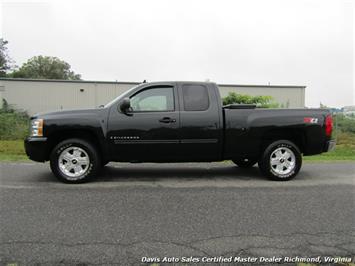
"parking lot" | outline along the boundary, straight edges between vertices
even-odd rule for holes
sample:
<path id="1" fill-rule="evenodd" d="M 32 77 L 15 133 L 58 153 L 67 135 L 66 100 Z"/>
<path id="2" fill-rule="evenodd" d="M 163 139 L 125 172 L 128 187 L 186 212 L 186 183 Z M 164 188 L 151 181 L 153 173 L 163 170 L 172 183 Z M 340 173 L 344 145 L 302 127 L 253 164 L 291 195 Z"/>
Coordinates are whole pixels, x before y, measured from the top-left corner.
<path id="1" fill-rule="evenodd" d="M 142 257 L 185 256 L 344 256 L 355 255 L 355 192 L 355 164 L 351 162 L 337 163 L 306 163 L 297 178 L 288 182 L 275 182 L 266 180 L 259 172 L 257 167 L 247 170 L 238 168 L 230 163 L 170 164 L 130 164 L 110 163 L 99 178 L 90 183 L 77 185 L 68 185 L 57 182 L 50 172 L 48 164 L 24 163 L 0 163 L 0 238 L 0 263 L 35 264 L 104 264 L 135 265 L 142 262 Z"/>

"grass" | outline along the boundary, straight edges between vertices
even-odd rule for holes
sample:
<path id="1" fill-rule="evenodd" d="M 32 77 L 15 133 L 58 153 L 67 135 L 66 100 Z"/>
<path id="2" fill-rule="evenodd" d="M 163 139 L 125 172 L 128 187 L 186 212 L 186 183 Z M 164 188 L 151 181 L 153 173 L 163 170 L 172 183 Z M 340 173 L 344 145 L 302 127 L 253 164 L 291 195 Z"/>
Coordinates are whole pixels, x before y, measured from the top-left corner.
<path id="1" fill-rule="evenodd" d="M 28 134 L 29 118 L 25 112 L 20 112 L 13 109 L 5 102 L 4 103 L 5 108 L 0 109 L 0 161 L 23 161 L 28 159 L 25 153 L 22 139 Z M 336 148 L 334 151 L 314 156 L 308 156 L 304 157 L 304 161 L 308 162 L 331 161 L 355 161 L 355 119 L 348 119 L 341 116 L 338 119 L 338 125 L 339 129 L 336 134 L 337 144 Z"/>
<path id="2" fill-rule="evenodd" d="M 22 140 L 0 140 L 0 161 L 23 161 L 28 160 L 24 150 L 24 144 Z"/>
<path id="3" fill-rule="evenodd" d="M 347 161 L 351 161 L 355 160 L 355 134 L 347 132 L 338 132 L 338 133 L 335 137 L 337 144 L 335 150 L 325 153 L 319 155 L 311 156 L 307 156 L 303 157 L 304 161 L 314 162 L 323 161 L 342 161 L 346 160 Z"/>
<path id="4" fill-rule="evenodd" d="M 303 157 L 305 162 L 338 161 L 355 161 L 355 134 L 349 133 L 345 133 L 339 132 L 337 136 L 337 145 L 335 150 L 330 152 L 318 155 L 312 156 L 307 156 Z M 0 161 L 25 161 L 29 160 L 26 155 L 24 149 L 24 145 L 22 140 L 18 140 L 20 136 L 11 134 L 7 132 L 3 132 L 5 129 L 0 127 Z M 25 131 L 25 127 L 27 127 L 28 122 L 24 123 L 20 118 L 17 122 L 19 127 L 23 130 L 18 134 L 22 135 L 27 134 Z M 11 132 L 16 131 L 16 128 L 12 128 Z M 11 116 L 11 120 L 16 118 Z M 15 140 L 8 140 L 9 138 L 11 139 L 15 138 Z"/>
<path id="5" fill-rule="evenodd" d="M 341 144 L 336 146 L 336 149 L 330 152 L 324 153 L 319 155 L 311 156 L 304 156 L 303 159 L 304 161 L 309 162 L 330 161 L 351 161 L 355 160 L 355 145 L 349 145 Z"/>
<path id="6" fill-rule="evenodd" d="M 355 161 L 355 141 L 354 144 L 341 144 L 336 146 L 336 149 L 330 152 L 319 155 L 311 156 L 307 156 L 303 157 L 304 161 L 307 162 L 333 161 Z M 24 150 L 24 145 L 22 140 L 0 140 L 0 161 L 24 161 L 28 160 Z"/>

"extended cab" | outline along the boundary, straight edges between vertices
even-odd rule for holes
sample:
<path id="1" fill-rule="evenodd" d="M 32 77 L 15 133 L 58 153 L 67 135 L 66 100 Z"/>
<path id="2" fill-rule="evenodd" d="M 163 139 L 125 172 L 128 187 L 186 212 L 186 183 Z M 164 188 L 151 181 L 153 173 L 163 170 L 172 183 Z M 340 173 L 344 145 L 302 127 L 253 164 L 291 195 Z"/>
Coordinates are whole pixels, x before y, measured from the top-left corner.
<path id="1" fill-rule="evenodd" d="M 298 174 L 302 163 L 302 154 L 306 156 L 327 152 L 335 146 L 335 142 L 331 140 L 332 128 L 332 117 L 328 110 L 318 109 L 261 109 L 251 105 L 233 105 L 223 106 L 217 85 L 210 82 L 157 82 L 155 83 L 143 83 L 129 90 L 102 108 L 82 110 L 61 111 L 35 115 L 31 120 L 31 136 L 25 140 L 25 150 L 30 159 L 41 162 L 49 161 L 54 175 L 63 182 L 74 183 L 84 182 L 97 175 L 101 167 L 111 161 L 122 162 L 205 162 L 231 160 L 240 167 L 250 167 L 258 163 L 260 169 L 263 174 L 274 180 L 289 180 Z"/>

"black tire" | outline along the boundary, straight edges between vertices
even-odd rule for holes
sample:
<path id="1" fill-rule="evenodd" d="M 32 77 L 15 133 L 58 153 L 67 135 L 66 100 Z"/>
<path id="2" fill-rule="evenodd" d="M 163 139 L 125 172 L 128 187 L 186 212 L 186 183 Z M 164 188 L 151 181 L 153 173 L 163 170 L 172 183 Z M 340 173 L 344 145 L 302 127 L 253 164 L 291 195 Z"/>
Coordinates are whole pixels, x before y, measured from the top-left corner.
<path id="1" fill-rule="evenodd" d="M 50 166 L 53 173 L 59 181 L 66 183 L 83 183 L 88 181 L 97 175 L 101 167 L 101 160 L 99 155 L 95 147 L 91 144 L 85 140 L 77 139 L 73 139 L 75 138 L 65 140 L 56 145 L 52 151 L 50 157 Z M 65 168 L 66 163 L 65 162 L 66 160 L 59 156 L 69 155 L 68 154 L 72 150 L 76 151 L 80 153 L 79 158 L 88 158 L 87 164 L 81 165 L 77 162 L 81 168 L 82 172 L 81 174 L 79 170 L 78 176 L 73 177 L 66 174 L 60 167 Z M 75 167 L 76 162 L 70 162 L 73 167 Z M 68 174 L 75 174 L 75 170 L 71 169 L 74 173 L 70 173 L 68 170 Z M 75 160 L 74 156 L 74 159 L 70 159 L 67 161 Z M 85 155 L 82 157 L 80 156 Z"/>
<path id="2" fill-rule="evenodd" d="M 277 181 L 285 181 L 293 179 L 298 173 L 301 167 L 302 163 L 302 158 L 301 153 L 299 149 L 295 144 L 290 141 L 286 140 L 279 140 L 272 143 L 265 149 L 263 154 L 261 158 L 258 163 L 262 174 L 271 179 Z M 279 154 L 280 156 L 275 155 Z M 288 158 L 286 157 L 291 156 Z"/>
<path id="3" fill-rule="evenodd" d="M 257 162 L 257 160 L 255 159 L 235 159 L 237 160 L 232 160 L 238 167 L 243 168 L 250 168 L 254 166 Z"/>

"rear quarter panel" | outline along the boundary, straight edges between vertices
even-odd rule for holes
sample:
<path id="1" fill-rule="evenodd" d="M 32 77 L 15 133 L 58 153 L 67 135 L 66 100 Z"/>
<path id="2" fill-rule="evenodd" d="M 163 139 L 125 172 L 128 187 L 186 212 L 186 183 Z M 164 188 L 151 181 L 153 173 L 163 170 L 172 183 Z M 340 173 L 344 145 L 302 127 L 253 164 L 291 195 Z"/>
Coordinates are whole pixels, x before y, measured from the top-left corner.
<path id="1" fill-rule="evenodd" d="M 266 145 L 277 139 L 287 139 L 296 143 L 305 155 L 317 154 L 322 152 L 326 138 L 324 128 L 324 122 L 326 115 L 330 113 L 326 110 L 316 109 L 224 109 L 225 127 L 225 145 L 224 149 L 225 159 L 249 157 L 259 157 Z M 305 123 L 304 120 L 305 117 L 317 118 L 317 123 Z"/>

